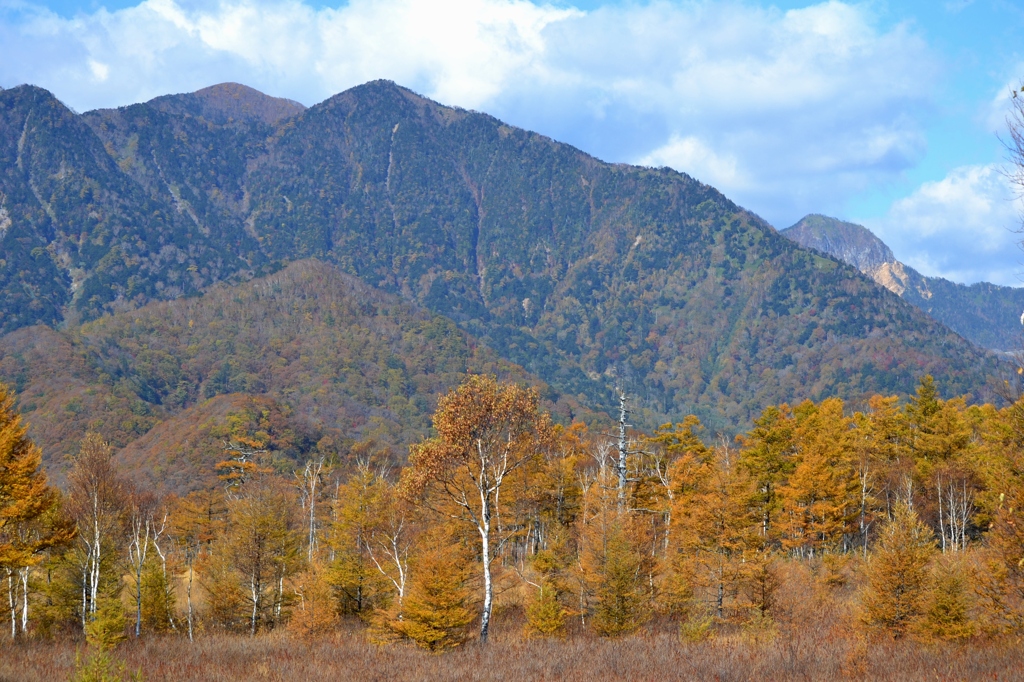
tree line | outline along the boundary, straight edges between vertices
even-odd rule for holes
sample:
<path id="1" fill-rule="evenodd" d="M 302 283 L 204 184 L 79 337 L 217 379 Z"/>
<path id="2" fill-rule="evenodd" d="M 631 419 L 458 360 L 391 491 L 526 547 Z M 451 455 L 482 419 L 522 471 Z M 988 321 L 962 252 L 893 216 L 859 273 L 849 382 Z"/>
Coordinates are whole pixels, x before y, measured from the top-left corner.
<path id="1" fill-rule="evenodd" d="M 496 616 L 520 607 L 528 636 L 558 636 L 575 630 L 611 637 L 627 636 L 654 620 L 673 623 L 683 638 L 701 639 L 730 624 L 771 624 L 783 568 L 793 562 L 814 565 L 826 587 L 842 585 L 858 574 L 857 621 L 868 631 L 947 640 L 1020 632 L 1024 617 L 1024 398 L 1002 409 L 939 398 L 930 376 L 908 401 L 874 395 L 859 412 L 837 399 L 770 406 L 735 440 L 708 438 L 693 415 L 644 434 L 629 426 L 629 397 L 621 396 L 618 425 L 606 433 L 579 423 L 557 424 L 541 409 L 535 390 L 476 374 L 438 401 L 430 437 L 412 446 L 404 467 L 368 446 L 341 459 L 325 445 L 288 476 L 269 466 L 261 424 L 240 420 L 225 444 L 218 485 L 179 497 L 158 499 L 117 468 L 113 449 L 95 433 L 85 436 L 62 492 L 47 484 L 40 457 L 5 390 L 0 395 L 0 577 L 6 577 L 12 639 L 76 634 L 105 649 L 126 638 L 169 632 L 192 639 L 217 630 L 254 636 L 283 627 L 299 637 L 319 637 L 357 619 L 375 643 L 410 641 L 432 651 L 447 650 L 474 636 L 486 643 Z"/>

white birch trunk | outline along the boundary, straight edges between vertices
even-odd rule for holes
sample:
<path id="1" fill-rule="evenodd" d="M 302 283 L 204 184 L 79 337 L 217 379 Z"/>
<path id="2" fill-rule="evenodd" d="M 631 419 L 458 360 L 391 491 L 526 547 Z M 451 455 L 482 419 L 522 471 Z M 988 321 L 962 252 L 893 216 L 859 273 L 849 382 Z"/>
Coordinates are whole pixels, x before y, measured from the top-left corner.
<path id="1" fill-rule="evenodd" d="M 8 586 L 8 598 L 10 611 L 11 629 L 11 639 L 14 640 L 17 634 L 16 627 L 17 620 L 16 616 L 17 608 L 16 609 L 17 597 L 15 587 L 15 583 L 13 579 L 13 569 L 7 568 Z"/>
<path id="2" fill-rule="evenodd" d="M 616 467 L 618 482 L 618 506 L 620 514 L 625 510 L 626 500 L 627 476 L 627 453 L 626 430 L 627 426 L 626 421 L 627 410 L 626 409 L 626 398 L 625 394 L 620 394 L 620 413 L 618 429 L 618 459 Z"/>
<path id="3" fill-rule="evenodd" d="M 21 570 L 22 586 L 22 614 L 21 631 L 23 635 L 27 635 L 29 614 L 28 595 L 28 588 L 29 568 L 24 566 Z"/>

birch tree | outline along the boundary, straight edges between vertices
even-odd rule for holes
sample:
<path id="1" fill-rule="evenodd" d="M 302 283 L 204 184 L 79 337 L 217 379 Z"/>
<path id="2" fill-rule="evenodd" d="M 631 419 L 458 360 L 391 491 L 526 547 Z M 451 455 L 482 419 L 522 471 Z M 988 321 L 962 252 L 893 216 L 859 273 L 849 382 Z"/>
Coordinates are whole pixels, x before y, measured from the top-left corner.
<path id="1" fill-rule="evenodd" d="M 83 627 L 97 614 L 102 581 L 107 572 L 113 573 L 112 567 L 116 562 L 124 520 L 128 487 L 117 471 L 112 460 L 112 449 L 97 433 L 87 433 L 68 477 L 69 487 L 68 509 L 78 528 L 81 599 L 81 622 Z M 114 574 L 109 580 L 118 580 Z"/>
<path id="2" fill-rule="evenodd" d="M 303 513 L 306 532 L 307 562 L 312 563 L 318 550 L 319 536 L 319 521 L 317 514 L 319 498 L 322 494 L 326 457 L 321 454 L 319 457 L 309 460 L 302 471 L 295 474 L 297 486 L 300 491 L 300 503 Z"/>
<path id="3" fill-rule="evenodd" d="M 493 565 L 504 544 L 521 529 L 502 496 L 510 479 L 538 457 L 550 434 L 550 419 L 538 410 L 538 395 L 534 390 L 498 381 L 492 377 L 472 376 L 462 385 L 441 399 L 432 422 L 438 435 L 413 447 L 406 484 L 409 491 L 419 495 L 430 509 L 465 525 L 478 536 L 483 595 L 481 609 L 480 640 L 485 643 L 488 637 L 494 596 Z"/>
<path id="4" fill-rule="evenodd" d="M 146 568 L 151 547 L 156 546 L 166 529 L 166 517 L 157 520 L 157 501 L 149 491 L 133 491 L 129 498 L 127 521 L 127 558 L 132 577 L 132 582 L 130 591 L 136 605 L 135 637 L 139 637 L 141 633 L 143 614 L 143 573 Z"/>

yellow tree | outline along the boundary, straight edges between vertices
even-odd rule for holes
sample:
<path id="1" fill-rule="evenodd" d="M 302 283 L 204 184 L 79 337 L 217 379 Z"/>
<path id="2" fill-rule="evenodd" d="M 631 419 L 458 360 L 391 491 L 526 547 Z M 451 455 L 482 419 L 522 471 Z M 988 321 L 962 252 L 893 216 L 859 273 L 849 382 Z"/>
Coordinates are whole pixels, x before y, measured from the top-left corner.
<path id="1" fill-rule="evenodd" d="M 511 481 L 530 461 L 536 461 L 550 439 L 551 428 L 549 417 L 539 411 L 537 394 L 534 390 L 507 383 L 500 383 L 493 377 L 471 376 L 466 382 L 440 400 L 432 422 L 438 436 L 422 442 L 412 448 L 405 484 L 409 493 L 419 496 L 429 508 L 472 529 L 479 538 L 483 594 L 481 610 L 480 640 L 487 642 L 493 603 L 493 564 L 505 542 L 522 530 L 519 519 L 514 518 L 512 501 L 503 496 Z"/>
<path id="2" fill-rule="evenodd" d="M 928 564 L 935 552 L 934 536 L 909 505 L 900 504 L 894 509 L 893 518 L 883 528 L 866 570 L 866 585 L 861 595 L 862 619 L 866 625 L 886 630 L 897 636 L 905 634 L 923 614 L 928 586 Z"/>
<path id="3" fill-rule="evenodd" d="M 788 405 L 768 406 L 754 422 L 754 426 L 747 434 L 736 437 L 742 447 L 739 458 L 739 467 L 750 477 L 753 488 L 750 502 L 761 518 L 761 534 L 766 543 L 774 540 L 772 524 L 780 506 L 779 489 L 793 469 L 795 450 L 795 422 Z"/>
<path id="4" fill-rule="evenodd" d="M 582 545 L 580 564 L 588 589 L 593 614 L 592 625 L 600 635 L 615 637 L 633 632 L 647 620 L 651 610 L 652 595 L 649 585 L 656 569 L 654 559 L 648 551 L 650 528 L 637 514 L 611 508 L 604 499 L 598 512 L 583 528 L 581 541 Z"/>
<path id="5" fill-rule="evenodd" d="M 987 629 L 995 631 L 1019 631 L 1024 629 L 1024 397 L 1000 411 L 990 426 L 992 433 L 988 434 L 991 471 L 988 476 L 994 499 L 989 513 L 992 519 L 987 535 L 984 558 L 986 570 L 981 572 L 976 588 L 981 598 Z"/>
<path id="6" fill-rule="evenodd" d="M 960 457 L 970 445 L 972 433 L 970 426 L 964 418 L 965 401 L 961 398 L 944 401 L 939 399 L 932 376 L 923 377 L 917 391 L 905 408 L 910 429 L 911 443 L 919 475 L 923 481 L 927 481 L 935 467 L 941 463 L 953 461 Z"/>
<path id="7" fill-rule="evenodd" d="M 698 417 L 688 414 L 681 423 L 664 423 L 649 437 L 644 440 L 644 450 L 630 505 L 631 509 L 644 511 L 661 517 L 662 555 L 668 554 L 671 535 L 673 502 L 675 498 L 675 486 L 672 479 L 673 466 L 684 456 L 699 461 L 706 459 L 710 452 L 696 433 L 702 428 Z"/>
<path id="8" fill-rule="evenodd" d="M 408 592 L 400 613 L 388 621 L 387 627 L 428 650 L 438 652 L 456 647 L 466 640 L 468 627 L 473 619 L 472 599 L 469 585 L 472 565 L 471 551 L 450 534 L 451 529 L 441 525 L 425 536 L 416 555 Z"/>
<path id="9" fill-rule="evenodd" d="M 0 568 L 7 570 L 9 582 L 17 574 L 22 598 L 21 632 L 26 633 L 28 618 L 28 575 L 30 567 L 37 563 L 42 552 L 51 547 L 68 543 L 74 537 L 74 528 L 54 513 L 60 502 L 58 492 L 47 484 L 45 473 L 41 470 L 41 451 L 27 436 L 19 414 L 13 410 L 13 400 L 4 386 L 0 383 Z M 12 631 L 12 638 L 16 636 L 16 613 L 17 599 L 13 595 L 10 600 Z"/>
<path id="10" fill-rule="evenodd" d="M 912 458 L 910 454 L 910 427 L 904 411 L 899 407 L 899 397 L 874 395 L 868 400 L 868 411 L 854 415 L 855 465 L 858 482 L 858 528 L 863 552 L 867 552 L 869 532 L 880 513 L 889 516 L 893 507 L 899 500 L 908 501 L 908 481 L 912 481 Z"/>
<path id="11" fill-rule="evenodd" d="M 377 545 L 375 531 L 385 514 L 384 496 L 387 491 L 387 483 L 363 461 L 343 485 L 339 486 L 334 504 L 334 518 L 329 539 L 330 549 L 334 559 L 330 562 L 329 579 L 338 595 L 340 611 L 345 614 L 362 615 L 374 607 L 381 605 L 386 579 L 375 564 L 372 554 Z"/>
<path id="12" fill-rule="evenodd" d="M 855 454 L 854 434 L 851 429 L 852 420 L 843 415 L 843 401 L 831 397 L 815 407 L 808 402 L 798 408 L 796 432 L 797 458 L 795 467 L 786 484 L 781 488 L 783 547 L 801 556 L 809 556 L 839 547 L 857 515 L 857 478 L 854 466 Z"/>
<path id="13" fill-rule="evenodd" d="M 237 599 L 239 589 L 248 612 L 248 630 L 253 637 L 262 626 L 273 626 L 280 622 L 284 598 L 284 580 L 298 569 L 301 557 L 300 551 L 299 524 L 293 513 L 294 507 L 287 490 L 266 479 L 248 482 L 243 494 L 228 503 L 228 521 L 222 543 L 221 558 L 230 561 L 230 567 L 220 567 L 226 575 L 221 584 L 229 599 Z"/>
<path id="14" fill-rule="evenodd" d="M 712 591 L 712 600 L 719 618 L 723 617 L 726 594 L 741 577 L 741 564 L 754 524 L 746 502 L 749 492 L 748 482 L 738 468 L 736 454 L 725 443 L 713 449 L 694 449 L 687 452 L 672 466 L 672 484 L 675 494 L 672 525 L 675 571 L 681 576 L 692 574 L 698 586 Z"/>
<path id="15" fill-rule="evenodd" d="M 222 530 L 227 510 L 223 491 L 216 490 L 195 491 L 184 498 L 173 500 L 170 505 L 169 529 L 170 537 L 177 549 L 187 573 L 185 581 L 186 595 L 186 619 L 188 638 L 193 641 L 196 622 L 193 594 L 197 562 Z"/>

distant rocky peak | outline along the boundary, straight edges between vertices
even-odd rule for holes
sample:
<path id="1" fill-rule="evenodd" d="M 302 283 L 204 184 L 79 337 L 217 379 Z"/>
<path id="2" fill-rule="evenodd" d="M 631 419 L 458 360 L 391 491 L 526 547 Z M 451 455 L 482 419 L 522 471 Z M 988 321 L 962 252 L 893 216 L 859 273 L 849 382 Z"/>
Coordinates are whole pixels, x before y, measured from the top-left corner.
<path id="1" fill-rule="evenodd" d="M 896 259 L 890 248 L 869 230 L 860 225 L 813 213 L 805 217 L 794 225 L 781 231 L 782 235 L 806 248 L 812 248 L 856 267 L 879 284 L 899 296 L 917 298 L 926 301 L 932 297 L 927 278 Z"/>
<path id="2" fill-rule="evenodd" d="M 864 273 L 871 275 L 885 264 L 897 262 L 893 253 L 885 244 L 868 229 L 860 225 L 817 214 L 813 214 L 805 217 L 794 225 L 781 231 L 784 236 L 806 248 L 812 248 L 855 266 Z"/>

